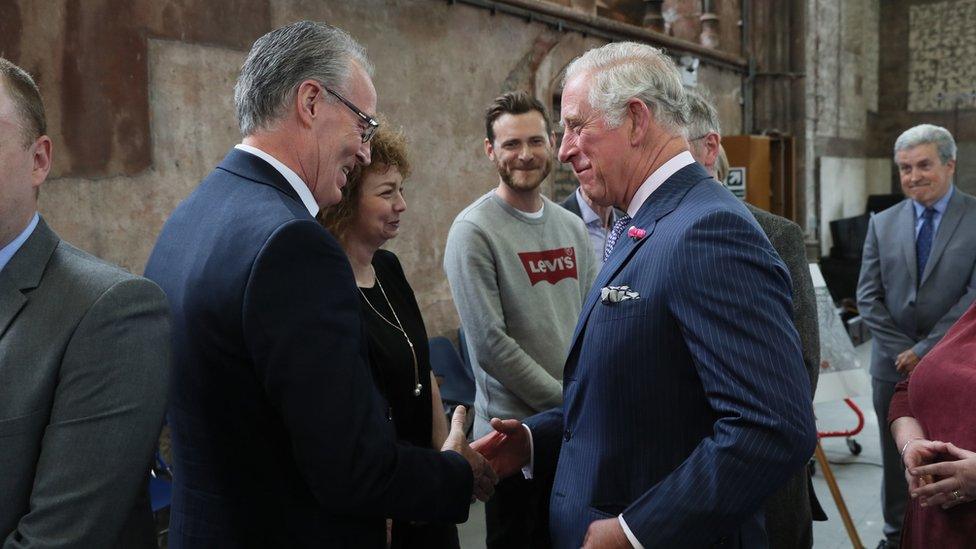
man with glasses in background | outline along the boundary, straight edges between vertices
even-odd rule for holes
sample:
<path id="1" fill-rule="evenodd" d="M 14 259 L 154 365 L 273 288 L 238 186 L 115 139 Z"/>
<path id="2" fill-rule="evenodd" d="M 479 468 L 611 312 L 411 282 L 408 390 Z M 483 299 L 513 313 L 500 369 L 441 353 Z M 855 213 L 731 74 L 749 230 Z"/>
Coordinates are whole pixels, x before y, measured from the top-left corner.
<path id="1" fill-rule="evenodd" d="M 362 47 L 341 29 L 304 20 L 275 30 L 256 41 L 242 68 L 235 90 L 237 117 L 244 139 L 171 215 L 149 260 L 145 274 L 165 290 L 173 311 L 174 357 L 169 416 L 173 430 L 175 480 L 169 538 L 169 547 L 385 547 L 385 517 L 407 520 L 463 522 L 473 493 L 484 500 L 493 492 L 494 472 L 468 446 L 463 433 L 464 409 L 457 413 L 442 452 L 398 445 L 365 360 L 358 295 L 351 266 L 337 241 L 314 220 L 320 208 L 337 203 L 352 168 L 370 163 L 369 139 L 379 125 L 369 114 L 377 105 L 370 64 Z"/>

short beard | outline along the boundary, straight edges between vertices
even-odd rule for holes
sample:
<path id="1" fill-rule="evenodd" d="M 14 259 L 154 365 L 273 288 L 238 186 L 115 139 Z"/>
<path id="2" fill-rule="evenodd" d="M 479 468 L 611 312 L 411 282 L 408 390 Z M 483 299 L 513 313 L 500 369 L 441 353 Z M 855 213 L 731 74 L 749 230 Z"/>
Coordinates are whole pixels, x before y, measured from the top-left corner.
<path id="1" fill-rule="evenodd" d="M 511 170 L 497 163 L 496 166 L 501 180 L 506 186 L 515 191 L 520 192 L 526 192 L 533 191 L 539 187 L 551 171 L 553 162 L 551 158 L 547 158 L 538 178 L 519 183 L 515 181 Z"/>

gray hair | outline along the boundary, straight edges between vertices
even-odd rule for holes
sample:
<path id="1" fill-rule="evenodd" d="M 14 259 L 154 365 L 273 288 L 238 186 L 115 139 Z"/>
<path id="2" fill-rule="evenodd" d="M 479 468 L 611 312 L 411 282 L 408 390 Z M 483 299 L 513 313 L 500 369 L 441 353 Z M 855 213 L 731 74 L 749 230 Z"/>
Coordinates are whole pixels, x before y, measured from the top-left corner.
<path id="1" fill-rule="evenodd" d="M 243 65 L 235 87 L 235 103 L 238 122 L 242 135 L 247 136 L 261 129 L 267 129 L 280 117 L 288 102 L 293 98 L 299 84 L 311 78 L 333 89 L 344 89 L 349 75 L 350 63 L 355 60 L 369 75 L 373 74 L 373 68 L 366 56 L 364 48 L 343 30 L 323 23 L 308 21 L 299 21 L 269 32 L 255 41 Z"/>
<path id="2" fill-rule="evenodd" d="M 688 126 L 689 139 L 695 139 L 713 132 L 721 135 L 721 128 L 718 114 L 714 106 L 703 92 L 695 91 L 687 91 L 688 111 Z"/>
<path id="3" fill-rule="evenodd" d="M 631 42 L 617 42 L 590 50 L 572 62 L 566 69 L 566 82 L 583 72 L 592 73 L 593 80 L 589 90 L 588 100 L 592 107 L 603 113 L 608 126 L 617 127 L 622 122 L 627 103 L 632 97 L 641 100 L 653 113 L 657 122 L 675 133 L 684 133 L 688 117 L 688 108 L 686 96 L 678 70 L 673 60 L 660 50 L 648 45 Z"/>
<path id="4" fill-rule="evenodd" d="M 957 153 L 957 147 L 953 137 L 949 131 L 942 127 L 930 124 L 922 124 L 913 127 L 902 133 L 897 139 L 894 146 L 894 154 L 924 144 L 935 144 L 942 164 L 946 164 L 950 160 L 955 160 Z"/>

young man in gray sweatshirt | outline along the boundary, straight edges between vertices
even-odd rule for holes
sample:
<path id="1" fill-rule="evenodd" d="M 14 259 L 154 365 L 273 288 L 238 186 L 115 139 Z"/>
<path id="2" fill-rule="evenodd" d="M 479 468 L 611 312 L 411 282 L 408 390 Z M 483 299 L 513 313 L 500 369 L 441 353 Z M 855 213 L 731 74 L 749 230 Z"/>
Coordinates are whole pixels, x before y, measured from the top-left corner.
<path id="1" fill-rule="evenodd" d="M 520 419 L 559 405 L 562 399 L 562 372 L 571 337 L 585 297 L 599 268 L 581 219 L 541 195 L 540 186 L 552 168 L 555 140 L 547 113 L 539 101 L 523 92 L 509 92 L 497 98 L 486 112 L 485 152 L 498 171 L 499 185 L 458 214 L 448 235 L 444 266 L 466 336 L 476 382 L 474 434 L 476 439 L 492 431 L 488 422 L 492 417 Z M 517 475 L 498 483 L 494 497 L 486 505 L 487 547 L 544 547 L 549 545 L 548 520 L 549 483 L 544 479 L 527 480 Z"/>

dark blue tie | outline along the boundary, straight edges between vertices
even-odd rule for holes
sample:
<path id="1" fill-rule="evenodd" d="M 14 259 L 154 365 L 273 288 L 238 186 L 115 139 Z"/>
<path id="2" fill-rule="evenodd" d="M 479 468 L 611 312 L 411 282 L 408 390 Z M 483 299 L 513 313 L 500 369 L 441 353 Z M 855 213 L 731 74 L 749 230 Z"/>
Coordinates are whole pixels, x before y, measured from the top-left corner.
<path id="1" fill-rule="evenodd" d="M 934 217 L 937 211 L 932 208 L 925 208 L 923 215 L 923 221 L 918 235 L 916 241 L 917 269 L 917 280 L 921 281 L 931 250 L 932 246 L 934 231 Z"/>
<path id="2" fill-rule="evenodd" d="M 605 246 L 603 260 L 606 261 L 611 254 L 618 239 L 626 226 L 630 223 L 631 219 L 629 216 L 625 215 L 618 219 L 612 228 L 608 236 Z"/>

